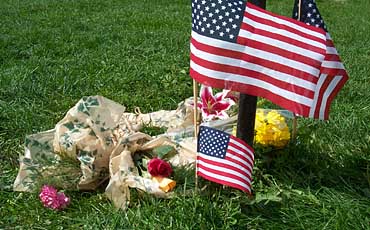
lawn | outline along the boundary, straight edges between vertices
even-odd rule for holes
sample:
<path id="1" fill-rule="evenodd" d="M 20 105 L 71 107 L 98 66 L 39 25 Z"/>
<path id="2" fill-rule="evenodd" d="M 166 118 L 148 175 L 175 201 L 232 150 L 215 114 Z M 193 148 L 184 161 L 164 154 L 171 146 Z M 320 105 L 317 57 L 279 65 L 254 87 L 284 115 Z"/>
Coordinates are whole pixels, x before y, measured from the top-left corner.
<path id="1" fill-rule="evenodd" d="M 242 192 L 214 185 L 199 194 L 184 192 L 194 187 L 192 172 L 177 172 L 178 185 L 173 199 L 165 200 L 134 192 L 132 206 L 125 212 L 116 210 L 103 194 L 103 189 L 92 192 L 67 192 L 73 201 L 65 211 L 57 212 L 43 208 L 36 194 L 12 192 L 12 184 L 18 172 L 18 156 L 24 152 L 23 143 L 26 135 L 51 129 L 81 97 L 91 95 L 102 95 L 126 106 L 129 112 L 138 105 L 143 113 L 166 109 L 175 109 L 179 102 L 192 95 L 192 80 L 189 76 L 189 40 L 191 28 L 191 6 L 189 0 L 144 0 L 140 1 L 120 0 L 34 0 L 30 1 L 10 0 L 0 0 L 0 229 L 247 229 L 370 229 L 370 124 L 370 61 L 369 20 L 370 5 L 367 0 L 317 0 L 318 6 L 349 74 L 350 79 L 333 102 L 329 121 L 325 122 L 309 119 L 299 119 L 298 140 L 283 150 L 275 153 L 276 157 L 267 161 L 260 153 L 256 155 L 253 186 L 254 198 L 250 199 Z M 267 0 L 267 9 L 286 16 L 291 16 L 293 0 Z"/>

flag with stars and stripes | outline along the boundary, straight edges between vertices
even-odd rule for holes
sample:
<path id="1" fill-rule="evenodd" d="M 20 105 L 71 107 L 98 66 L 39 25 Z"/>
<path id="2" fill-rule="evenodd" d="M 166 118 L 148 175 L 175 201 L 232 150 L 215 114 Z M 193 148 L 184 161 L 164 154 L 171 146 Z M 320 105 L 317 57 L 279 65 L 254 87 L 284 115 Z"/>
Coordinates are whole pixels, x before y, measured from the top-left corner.
<path id="1" fill-rule="evenodd" d="M 318 117 L 322 119 L 327 119 L 329 112 L 331 102 L 348 79 L 347 73 L 336 49 L 324 22 L 321 16 L 314 0 L 301 0 L 300 21 L 313 26 L 324 29 L 326 32 L 326 52 L 325 57 L 320 69 L 320 74 L 315 91 L 313 108 L 316 108 L 310 111 L 310 117 Z M 298 20 L 298 7 L 299 1 L 295 0 L 293 11 L 293 18 Z"/>
<path id="2" fill-rule="evenodd" d="M 315 92 L 319 83 L 320 68 L 324 60 L 326 52 L 326 38 L 325 31 L 290 18 L 277 15 L 241 0 L 192 0 L 192 28 L 190 50 L 190 75 L 197 81 L 203 84 L 218 88 L 225 88 L 256 96 L 263 97 L 282 107 L 302 116 L 320 118 L 311 111 L 316 111 Z"/>
<path id="3" fill-rule="evenodd" d="M 222 131 L 201 125 L 198 137 L 197 150 L 198 153 L 197 158 L 197 175 L 214 182 L 232 187 L 237 188 L 250 194 L 251 192 L 252 171 L 254 162 L 254 150 L 242 140 Z"/>

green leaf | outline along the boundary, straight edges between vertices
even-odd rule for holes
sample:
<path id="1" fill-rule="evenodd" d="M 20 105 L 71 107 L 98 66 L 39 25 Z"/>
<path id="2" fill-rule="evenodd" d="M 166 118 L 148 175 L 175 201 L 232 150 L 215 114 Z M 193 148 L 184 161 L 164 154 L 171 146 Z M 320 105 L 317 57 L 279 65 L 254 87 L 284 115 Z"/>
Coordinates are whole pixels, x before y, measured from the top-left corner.
<path id="1" fill-rule="evenodd" d="M 159 146 L 153 149 L 153 155 L 156 156 L 161 159 L 168 159 L 172 157 L 177 153 L 176 149 L 172 146 L 168 145 L 162 145 L 164 146 Z"/>

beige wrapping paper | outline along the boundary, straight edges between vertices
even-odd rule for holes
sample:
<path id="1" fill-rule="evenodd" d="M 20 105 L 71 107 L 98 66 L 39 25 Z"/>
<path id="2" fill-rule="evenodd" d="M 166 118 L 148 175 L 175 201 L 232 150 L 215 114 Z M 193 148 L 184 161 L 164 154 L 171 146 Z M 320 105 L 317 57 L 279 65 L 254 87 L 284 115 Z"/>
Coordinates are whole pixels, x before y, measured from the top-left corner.
<path id="1" fill-rule="evenodd" d="M 192 133 L 187 130 L 192 126 L 192 111 L 191 98 L 179 104 L 177 110 L 167 111 L 163 110 L 147 114 L 125 112 L 125 107 L 115 102 L 101 96 L 83 97 L 75 106 L 70 109 L 62 120 L 57 123 L 54 129 L 48 131 L 35 134 L 26 137 L 25 150 L 24 156 L 20 156 L 20 169 L 13 186 L 15 191 L 31 191 L 39 189 L 42 184 L 47 183 L 63 189 L 71 189 L 94 190 L 106 180 L 110 179 L 105 193 L 112 201 L 116 207 L 124 209 L 128 207 L 130 196 L 129 188 L 136 188 L 159 197 L 169 197 L 170 195 L 161 190 L 159 183 L 148 178 L 139 176 L 132 159 L 133 154 L 137 151 L 148 151 L 158 146 L 165 145 L 171 145 L 175 147 L 178 153 L 170 161 L 173 166 L 180 165 L 188 165 L 195 162 L 195 140 L 190 137 Z M 138 131 L 145 124 L 168 128 L 169 135 L 164 134 L 158 137 L 152 137 Z"/>

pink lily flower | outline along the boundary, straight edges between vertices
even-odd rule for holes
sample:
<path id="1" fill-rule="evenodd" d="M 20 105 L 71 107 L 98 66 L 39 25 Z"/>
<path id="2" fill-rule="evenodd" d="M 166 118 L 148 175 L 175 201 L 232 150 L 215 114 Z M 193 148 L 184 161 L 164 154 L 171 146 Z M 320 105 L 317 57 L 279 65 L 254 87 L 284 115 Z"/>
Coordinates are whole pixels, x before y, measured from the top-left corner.
<path id="1" fill-rule="evenodd" d="M 200 92 L 201 102 L 198 102 L 198 108 L 201 109 L 203 121 L 208 121 L 216 119 L 225 119 L 230 118 L 226 112 L 231 106 L 235 104 L 237 100 L 237 96 L 231 94 L 230 90 L 225 90 L 225 89 L 221 92 L 214 95 L 211 87 L 202 85 Z"/>

